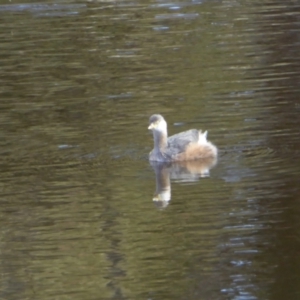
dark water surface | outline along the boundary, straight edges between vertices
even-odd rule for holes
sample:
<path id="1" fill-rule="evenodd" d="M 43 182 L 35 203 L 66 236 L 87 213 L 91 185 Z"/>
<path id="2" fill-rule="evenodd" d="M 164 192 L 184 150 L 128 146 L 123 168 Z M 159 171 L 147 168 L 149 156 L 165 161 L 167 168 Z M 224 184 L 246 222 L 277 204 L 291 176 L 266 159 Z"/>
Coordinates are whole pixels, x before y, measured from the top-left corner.
<path id="1" fill-rule="evenodd" d="M 95 1 L 63 1 L 47 2 L 1 1 L 0 10 L 0 172 L 1 176 L 0 223 L 0 299 L 145 299 L 149 300 L 200 299 L 248 300 L 261 299 L 300 299 L 300 188 L 299 184 L 300 126 L 300 1 L 189 1 L 185 2 L 139 1 Z M 170 135 L 193 127 L 209 131 L 209 138 L 221 150 L 218 162 L 200 162 L 193 164 L 162 166 L 150 165 L 146 157 L 154 144 L 147 129 L 149 116 L 153 113 L 162 113 L 168 121 Z"/>

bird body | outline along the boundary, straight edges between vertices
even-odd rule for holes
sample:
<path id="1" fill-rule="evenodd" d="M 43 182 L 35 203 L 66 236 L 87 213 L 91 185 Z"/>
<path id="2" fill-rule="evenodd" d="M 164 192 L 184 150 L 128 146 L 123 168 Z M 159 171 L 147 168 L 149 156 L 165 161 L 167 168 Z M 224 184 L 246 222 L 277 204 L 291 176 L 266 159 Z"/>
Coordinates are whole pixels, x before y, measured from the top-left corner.
<path id="1" fill-rule="evenodd" d="M 150 117 L 148 129 L 152 130 L 154 141 L 154 148 L 149 155 L 149 160 L 162 162 L 183 161 L 211 158 L 217 158 L 217 149 L 211 142 L 207 141 L 207 130 L 203 134 L 201 130 L 193 129 L 179 133 L 169 137 L 167 133 L 167 124 L 164 118 L 160 114 L 155 114 Z"/>

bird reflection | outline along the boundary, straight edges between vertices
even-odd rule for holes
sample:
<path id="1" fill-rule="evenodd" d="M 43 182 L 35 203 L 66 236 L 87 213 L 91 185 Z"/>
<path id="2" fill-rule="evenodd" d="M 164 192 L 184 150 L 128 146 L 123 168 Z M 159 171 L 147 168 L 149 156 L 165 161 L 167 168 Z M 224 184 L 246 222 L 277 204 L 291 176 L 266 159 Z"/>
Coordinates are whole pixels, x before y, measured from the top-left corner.
<path id="1" fill-rule="evenodd" d="M 158 208 L 164 208 L 168 205 L 171 198 L 171 178 L 173 181 L 188 182 L 193 182 L 199 180 L 199 178 L 209 176 L 209 170 L 215 166 L 217 162 L 217 158 L 209 158 L 200 160 L 171 163 L 172 162 L 162 162 L 150 161 L 150 163 L 155 172 L 156 180 L 156 190 L 154 195 L 153 200 L 155 204 Z"/>

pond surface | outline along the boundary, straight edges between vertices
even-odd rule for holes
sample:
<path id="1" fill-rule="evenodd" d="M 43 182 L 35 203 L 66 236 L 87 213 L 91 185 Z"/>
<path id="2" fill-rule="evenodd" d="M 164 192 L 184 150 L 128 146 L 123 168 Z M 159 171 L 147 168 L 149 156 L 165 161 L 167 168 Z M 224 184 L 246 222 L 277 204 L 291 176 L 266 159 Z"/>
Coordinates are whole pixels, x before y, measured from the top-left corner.
<path id="1" fill-rule="evenodd" d="M 95 1 L 42 2 L 2 1 L 0 7 L 0 149 L 1 203 L 0 299 L 147 299 L 152 300 L 207 299 L 211 300 L 300 299 L 300 188 L 299 184 L 300 126 L 300 5 L 298 1 L 145 1 Z M 148 154 L 153 146 L 152 136 L 147 129 L 149 116 L 154 113 L 162 113 L 167 120 L 170 135 L 193 127 L 208 131 L 208 138 L 219 147 L 219 160 L 167 166 L 148 164 Z"/>

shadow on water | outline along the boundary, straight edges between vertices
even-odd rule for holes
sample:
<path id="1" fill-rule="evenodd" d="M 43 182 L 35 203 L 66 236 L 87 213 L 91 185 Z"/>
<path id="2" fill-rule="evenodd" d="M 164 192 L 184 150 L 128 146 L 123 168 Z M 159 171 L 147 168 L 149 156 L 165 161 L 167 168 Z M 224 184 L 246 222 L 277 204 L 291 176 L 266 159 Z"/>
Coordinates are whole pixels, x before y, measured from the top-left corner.
<path id="1" fill-rule="evenodd" d="M 0 6 L 0 125 L 0 218 L 1 222 L 0 281 L 0 299 L 101 299 L 283 299 L 299 299 L 299 179 L 299 78 L 298 3 L 294 1 L 188 1 L 184 2 L 72 1 L 44 3 L 20 1 Z M 148 154 L 153 144 L 147 129 L 148 117 L 154 113 L 160 113 L 167 117 L 170 135 L 192 128 L 206 130 L 221 152 L 217 162 L 213 161 L 166 165 L 149 165 Z M 156 209 L 151 199 L 155 189 L 154 203 L 165 209 Z"/>

